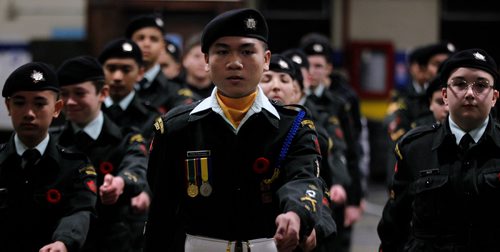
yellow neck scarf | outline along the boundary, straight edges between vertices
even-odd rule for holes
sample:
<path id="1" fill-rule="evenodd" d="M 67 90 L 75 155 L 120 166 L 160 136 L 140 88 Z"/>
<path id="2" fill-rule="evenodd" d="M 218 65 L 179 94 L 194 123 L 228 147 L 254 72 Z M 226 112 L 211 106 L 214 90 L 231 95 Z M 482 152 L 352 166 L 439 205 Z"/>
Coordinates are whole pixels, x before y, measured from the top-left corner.
<path id="1" fill-rule="evenodd" d="M 256 91 L 247 96 L 239 98 L 231 98 L 224 96 L 217 92 L 216 96 L 219 104 L 225 115 L 229 120 L 234 127 L 237 128 L 244 117 L 252 105 L 256 98 L 257 90 Z"/>

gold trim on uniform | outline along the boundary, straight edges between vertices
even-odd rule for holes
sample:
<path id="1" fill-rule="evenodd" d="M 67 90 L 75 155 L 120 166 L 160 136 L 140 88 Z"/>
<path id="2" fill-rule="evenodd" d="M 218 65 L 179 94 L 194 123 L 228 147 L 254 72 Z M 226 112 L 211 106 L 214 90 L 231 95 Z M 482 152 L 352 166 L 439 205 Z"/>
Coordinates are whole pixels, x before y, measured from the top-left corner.
<path id="1" fill-rule="evenodd" d="M 301 121 L 301 125 L 302 127 L 307 126 L 311 129 L 315 130 L 315 126 L 313 121 L 311 120 L 306 119 L 306 120 Z"/>
<path id="2" fill-rule="evenodd" d="M 164 132 L 164 128 L 163 121 L 161 117 L 158 117 L 155 121 L 154 126 L 157 131 L 160 131 L 161 134 L 165 133 Z"/>
<path id="3" fill-rule="evenodd" d="M 136 134 L 132 136 L 131 136 L 129 140 L 130 144 L 135 143 L 133 142 L 143 143 L 144 141 L 144 139 L 142 135 L 140 134 Z"/>
<path id="4" fill-rule="evenodd" d="M 80 169 L 79 168 L 79 173 L 85 173 L 87 175 L 97 175 L 97 174 L 94 167 L 92 166 L 94 165 L 89 165 L 85 167 L 84 167 Z"/>
<path id="5" fill-rule="evenodd" d="M 402 154 L 400 153 L 399 144 L 396 144 L 395 148 L 395 152 L 401 161 L 402 160 L 403 160 Z"/>

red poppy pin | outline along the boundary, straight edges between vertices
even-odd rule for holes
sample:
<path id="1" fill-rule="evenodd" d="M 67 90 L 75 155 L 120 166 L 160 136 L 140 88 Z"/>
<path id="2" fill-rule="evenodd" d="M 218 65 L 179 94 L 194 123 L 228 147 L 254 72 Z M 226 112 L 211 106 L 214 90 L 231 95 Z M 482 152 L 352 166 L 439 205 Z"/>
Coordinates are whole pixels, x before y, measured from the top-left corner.
<path id="1" fill-rule="evenodd" d="M 270 162 L 269 161 L 269 160 L 263 157 L 258 157 L 254 162 L 253 167 L 253 171 L 257 174 L 262 174 L 266 173 L 269 169 Z"/>
<path id="2" fill-rule="evenodd" d="M 54 204 L 56 204 L 60 202 L 61 198 L 61 193 L 56 189 L 50 189 L 46 192 L 46 196 L 47 202 Z"/>
<path id="3" fill-rule="evenodd" d="M 101 163 L 99 169 L 102 174 L 107 174 L 111 173 L 114 169 L 113 164 L 109 162 L 106 161 Z"/>

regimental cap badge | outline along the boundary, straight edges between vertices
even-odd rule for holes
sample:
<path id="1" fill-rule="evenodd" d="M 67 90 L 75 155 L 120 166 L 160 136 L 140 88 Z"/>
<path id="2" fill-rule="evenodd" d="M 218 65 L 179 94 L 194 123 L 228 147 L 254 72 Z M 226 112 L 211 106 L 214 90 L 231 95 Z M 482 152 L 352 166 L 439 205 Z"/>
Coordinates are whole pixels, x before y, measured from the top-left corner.
<path id="1" fill-rule="evenodd" d="M 130 43 L 126 42 L 122 44 L 122 50 L 125 52 L 131 52 L 133 49 L 133 47 Z"/>
<path id="2" fill-rule="evenodd" d="M 323 52 L 324 51 L 324 47 L 320 44 L 314 44 L 312 49 L 313 49 L 314 52 L 319 53 Z"/>
<path id="3" fill-rule="evenodd" d="M 300 56 L 296 55 L 294 55 L 293 57 L 292 55 L 292 59 L 291 57 L 292 61 L 293 61 L 298 64 L 301 65 L 302 65 L 302 58 Z"/>
<path id="4" fill-rule="evenodd" d="M 455 46 L 451 43 L 447 43 L 447 48 L 449 51 L 450 52 L 455 52 L 456 50 Z"/>
<path id="5" fill-rule="evenodd" d="M 486 62 L 485 56 L 478 52 L 477 52 L 473 54 L 474 58 L 478 60 L 481 60 Z"/>
<path id="6" fill-rule="evenodd" d="M 42 72 L 39 72 L 35 70 L 34 69 L 30 77 L 32 78 L 33 82 L 33 83 L 37 83 L 41 81 L 44 81 L 45 80 Z"/>
<path id="7" fill-rule="evenodd" d="M 155 22 L 157 26 L 162 27 L 164 26 L 164 23 L 162 19 L 157 17 L 156 19 L 155 17 Z"/>
<path id="8" fill-rule="evenodd" d="M 256 27 L 257 23 L 255 19 L 253 18 L 248 18 L 244 21 L 245 23 L 245 25 L 247 29 L 256 30 Z"/>
<path id="9" fill-rule="evenodd" d="M 170 53 L 174 54 L 172 53 L 176 53 L 176 47 L 174 45 L 170 44 L 167 45 L 167 49 Z"/>
<path id="10" fill-rule="evenodd" d="M 289 67 L 287 63 L 283 60 L 281 60 L 280 59 L 279 64 L 282 69 L 289 69 Z"/>

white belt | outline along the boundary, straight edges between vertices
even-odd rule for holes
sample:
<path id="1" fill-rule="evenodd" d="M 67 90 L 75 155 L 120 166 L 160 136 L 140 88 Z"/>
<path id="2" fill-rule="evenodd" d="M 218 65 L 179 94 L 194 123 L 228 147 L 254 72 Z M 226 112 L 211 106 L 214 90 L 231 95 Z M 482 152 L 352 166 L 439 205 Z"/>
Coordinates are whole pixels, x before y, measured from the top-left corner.
<path id="1" fill-rule="evenodd" d="M 185 252 L 201 252 L 199 251 L 208 252 L 278 252 L 274 239 L 270 238 L 264 238 L 245 241 L 239 243 L 235 241 L 230 241 L 198 236 L 191 235 L 187 234 L 185 242 Z"/>

